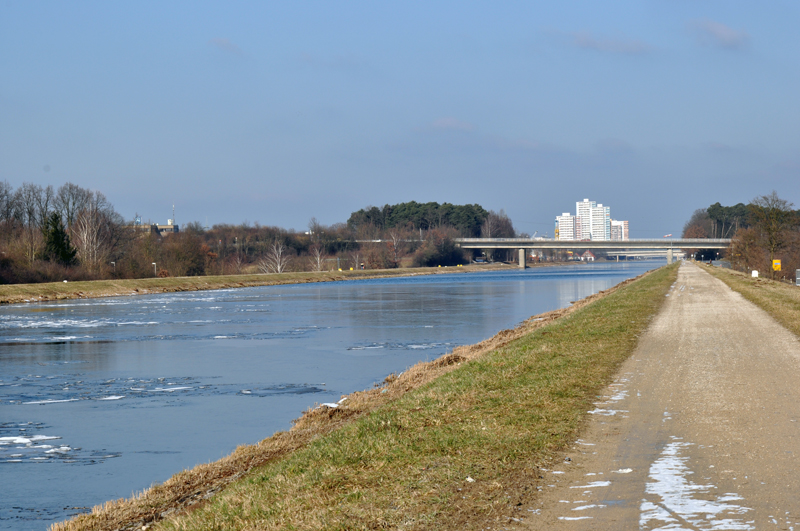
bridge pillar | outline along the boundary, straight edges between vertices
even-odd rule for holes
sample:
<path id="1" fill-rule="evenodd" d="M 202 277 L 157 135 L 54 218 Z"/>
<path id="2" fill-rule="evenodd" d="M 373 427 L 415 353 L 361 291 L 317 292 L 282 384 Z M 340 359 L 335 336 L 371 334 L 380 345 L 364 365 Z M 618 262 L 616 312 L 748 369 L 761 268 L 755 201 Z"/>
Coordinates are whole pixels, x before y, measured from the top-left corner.
<path id="1" fill-rule="evenodd" d="M 519 268 L 524 269 L 525 269 L 526 265 L 526 262 L 525 249 L 519 249 L 518 253 L 519 259 Z"/>
<path id="2" fill-rule="evenodd" d="M 672 264 L 673 262 L 673 251 L 671 247 L 667 252 L 667 262 L 668 264 Z"/>

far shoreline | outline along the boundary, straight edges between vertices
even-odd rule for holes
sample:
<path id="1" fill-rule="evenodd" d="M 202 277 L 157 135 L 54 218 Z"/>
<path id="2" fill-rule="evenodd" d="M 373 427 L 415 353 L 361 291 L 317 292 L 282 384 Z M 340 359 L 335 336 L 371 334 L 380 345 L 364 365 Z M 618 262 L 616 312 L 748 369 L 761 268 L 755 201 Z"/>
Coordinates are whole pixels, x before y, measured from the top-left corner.
<path id="1" fill-rule="evenodd" d="M 223 275 L 134 279 L 99 280 L 71 282 L 56 282 L 32 284 L 12 284 L 0 285 L 0 305 L 59 301 L 63 300 L 86 299 L 191 291 L 204 291 L 209 290 L 353 280 L 404 277 L 423 275 L 463 273 L 519 269 L 518 265 L 501 263 L 455 266 L 369 270 L 330 271 L 322 272 L 298 272 L 263 274 Z M 529 265 L 525 268 L 533 268 L 577 264 L 583 262 L 546 262 Z"/>

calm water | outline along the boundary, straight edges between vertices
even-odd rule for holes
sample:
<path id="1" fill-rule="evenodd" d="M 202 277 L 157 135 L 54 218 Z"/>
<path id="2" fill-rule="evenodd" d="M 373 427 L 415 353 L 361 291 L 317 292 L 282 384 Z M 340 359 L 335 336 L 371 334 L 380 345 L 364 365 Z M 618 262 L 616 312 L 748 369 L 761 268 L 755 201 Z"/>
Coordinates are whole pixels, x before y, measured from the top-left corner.
<path id="1" fill-rule="evenodd" d="M 570 266 L 511 271 L 242 289 L 21 305 L 0 308 L 0 529 L 39 529 L 109 499 L 128 496 L 185 468 L 228 455 L 238 444 L 253 443 L 286 428 L 304 409 L 368 387 L 420 360 L 433 359 L 458 345 L 478 342 L 535 314 L 558 308 L 660 265 L 662 261 L 624 264 Z"/>

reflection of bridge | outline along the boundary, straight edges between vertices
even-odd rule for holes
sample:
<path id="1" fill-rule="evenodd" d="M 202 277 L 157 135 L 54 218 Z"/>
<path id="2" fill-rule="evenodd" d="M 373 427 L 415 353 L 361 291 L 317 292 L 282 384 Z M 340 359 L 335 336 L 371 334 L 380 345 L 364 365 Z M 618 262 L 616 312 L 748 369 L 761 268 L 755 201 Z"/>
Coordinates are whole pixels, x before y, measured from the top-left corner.
<path id="1" fill-rule="evenodd" d="M 672 262 L 675 251 L 691 249 L 726 249 L 730 244 L 730 239 L 681 238 L 671 239 L 633 239 L 617 241 L 590 241 L 517 238 L 459 238 L 454 241 L 461 247 L 467 249 L 519 249 L 520 267 L 525 267 L 525 249 L 583 250 L 599 249 L 619 253 L 623 251 L 632 251 L 630 255 L 637 254 L 636 251 L 652 251 L 659 250 L 666 253 L 668 263 Z"/>

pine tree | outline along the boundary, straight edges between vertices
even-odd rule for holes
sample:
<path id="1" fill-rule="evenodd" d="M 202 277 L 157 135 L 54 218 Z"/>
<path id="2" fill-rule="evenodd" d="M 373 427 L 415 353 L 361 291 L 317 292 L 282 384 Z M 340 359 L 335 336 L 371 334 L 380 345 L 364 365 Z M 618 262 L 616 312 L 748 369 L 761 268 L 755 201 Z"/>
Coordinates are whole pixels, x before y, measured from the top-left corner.
<path id="1" fill-rule="evenodd" d="M 45 247 L 42 254 L 45 260 L 61 263 L 63 265 L 71 265 L 75 263 L 76 251 L 72 245 L 64 227 L 60 214 L 56 212 L 52 212 L 48 217 L 43 229 L 43 234 L 45 242 Z"/>

